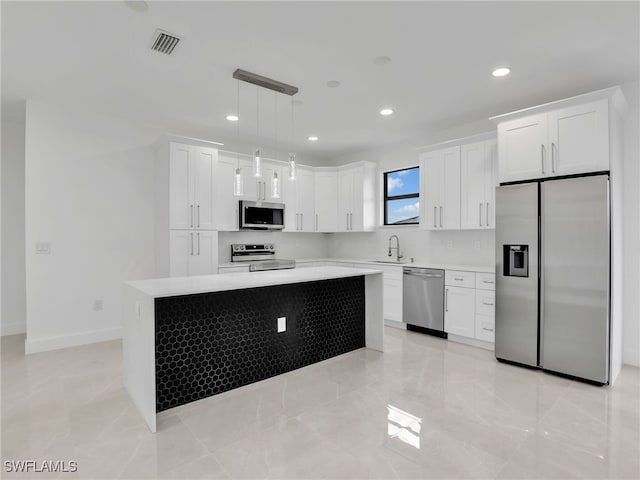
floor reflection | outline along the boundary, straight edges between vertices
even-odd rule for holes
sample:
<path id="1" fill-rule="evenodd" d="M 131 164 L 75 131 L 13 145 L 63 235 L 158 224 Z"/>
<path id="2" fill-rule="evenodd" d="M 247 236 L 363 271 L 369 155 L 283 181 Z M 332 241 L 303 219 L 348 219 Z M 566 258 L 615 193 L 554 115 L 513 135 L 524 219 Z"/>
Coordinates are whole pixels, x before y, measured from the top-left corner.
<path id="1" fill-rule="evenodd" d="M 392 405 L 387 405 L 388 412 L 387 416 L 388 422 L 388 435 L 393 438 L 397 438 L 401 441 L 418 449 L 420 448 L 420 434 L 422 419 L 400 409 Z"/>

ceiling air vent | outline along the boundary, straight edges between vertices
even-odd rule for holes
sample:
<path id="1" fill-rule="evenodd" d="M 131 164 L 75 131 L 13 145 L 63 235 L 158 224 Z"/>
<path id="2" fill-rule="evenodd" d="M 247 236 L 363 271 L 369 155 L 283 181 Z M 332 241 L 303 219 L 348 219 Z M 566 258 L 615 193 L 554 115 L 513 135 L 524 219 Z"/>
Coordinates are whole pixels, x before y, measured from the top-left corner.
<path id="1" fill-rule="evenodd" d="M 158 29 L 155 33 L 152 41 L 151 50 L 152 50 L 169 55 L 172 54 L 176 47 L 180 41 L 180 38 L 165 31 Z"/>

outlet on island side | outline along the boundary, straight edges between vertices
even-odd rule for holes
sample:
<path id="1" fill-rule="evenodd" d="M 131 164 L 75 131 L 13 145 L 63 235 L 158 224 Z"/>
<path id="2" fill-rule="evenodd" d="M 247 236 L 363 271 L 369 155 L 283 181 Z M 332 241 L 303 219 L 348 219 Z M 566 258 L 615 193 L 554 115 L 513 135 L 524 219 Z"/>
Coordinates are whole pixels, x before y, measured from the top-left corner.
<path id="1" fill-rule="evenodd" d="M 285 332 L 286 330 L 286 317 L 279 317 L 277 320 L 277 332 L 280 333 Z"/>
<path id="2" fill-rule="evenodd" d="M 447 240 L 446 244 L 446 248 L 449 250 L 453 249 L 454 248 L 454 244 L 453 240 Z"/>

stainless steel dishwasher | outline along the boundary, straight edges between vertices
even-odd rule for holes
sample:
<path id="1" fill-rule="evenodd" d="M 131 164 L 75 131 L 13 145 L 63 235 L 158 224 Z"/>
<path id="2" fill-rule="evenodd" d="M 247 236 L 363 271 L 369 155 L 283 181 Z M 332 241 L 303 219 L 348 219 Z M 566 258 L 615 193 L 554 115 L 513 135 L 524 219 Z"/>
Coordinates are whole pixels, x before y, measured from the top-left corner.
<path id="1" fill-rule="evenodd" d="M 404 267 L 403 272 L 403 322 L 407 324 L 407 329 L 447 338 L 447 334 L 444 330 L 444 270 L 413 267 Z"/>

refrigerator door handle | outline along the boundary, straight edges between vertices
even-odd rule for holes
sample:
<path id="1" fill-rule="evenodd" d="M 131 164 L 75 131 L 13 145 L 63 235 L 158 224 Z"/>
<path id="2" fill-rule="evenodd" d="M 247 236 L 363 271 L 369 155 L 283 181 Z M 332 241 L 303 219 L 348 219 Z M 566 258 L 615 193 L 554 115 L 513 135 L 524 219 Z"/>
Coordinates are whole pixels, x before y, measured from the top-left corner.
<path id="1" fill-rule="evenodd" d="M 556 147 L 554 142 L 552 142 L 551 147 L 551 165 L 552 173 L 555 173 L 555 153 Z"/>
<path id="2" fill-rule="evenodd" d="M 448 312 L 448 296 L 449 288 L 445 289 L 445 312 Z"/>
<path id="3" fill-rule="evenodd" d="M 487 202 L 486 205 L 486 225 L 488 228 L 489 224 L 489 202 Z"/>

